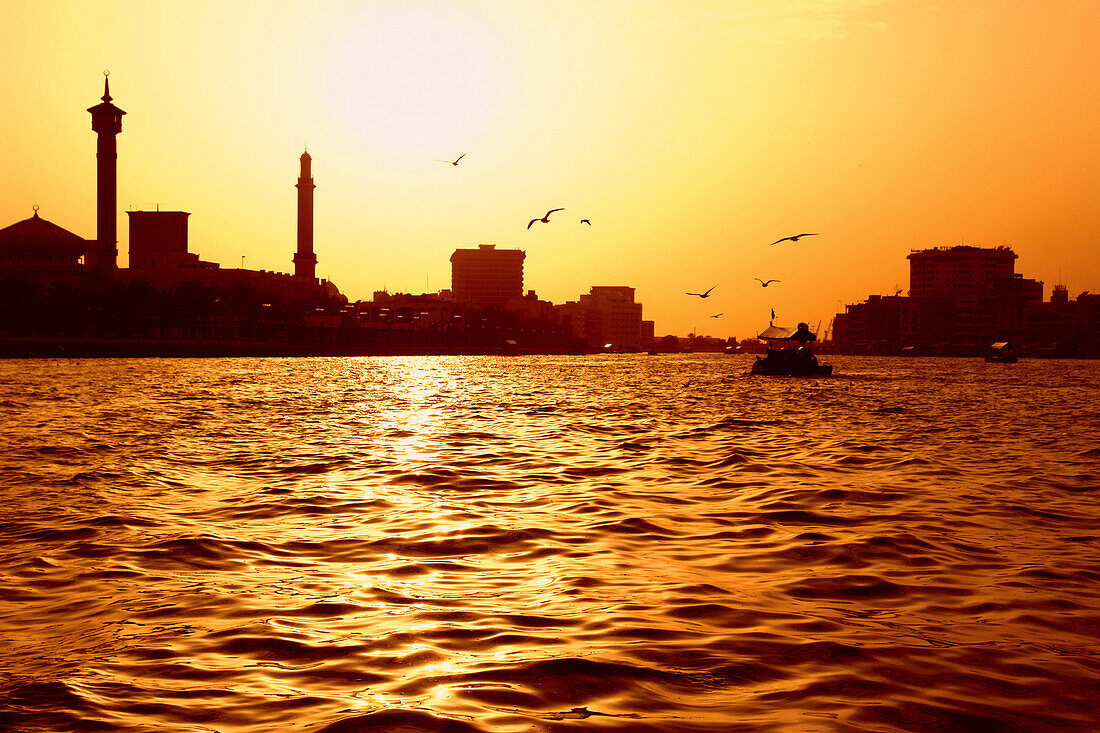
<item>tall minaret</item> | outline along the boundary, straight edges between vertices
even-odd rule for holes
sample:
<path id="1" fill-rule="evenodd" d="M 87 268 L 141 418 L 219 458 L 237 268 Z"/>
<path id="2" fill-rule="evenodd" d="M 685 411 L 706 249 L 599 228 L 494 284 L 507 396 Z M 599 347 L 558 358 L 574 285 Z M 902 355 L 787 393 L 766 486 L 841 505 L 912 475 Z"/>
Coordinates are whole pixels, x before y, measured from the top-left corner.
<path id="1" fill-rule="evenodd" d="M 313 192 L 315 187 L 311 173 L 311 156 L 304 151 L 300 158 L 301 167 L 300 174 L 296 187 L 298 191 L 297 236 L 297 250 L 293 259 L 295 267 L 294 277 L 304 278 L 312 280 L 316 279 L 315 271 L 317 258 L 313 250 Z"/>
<path id="2" fill-rule="evenodd" d="M 117 264 L 117 159 L 116 136 L 121 130 L 121 117 L 126 113 L 112 104 L 108 83 L 109 72 L 104 72 L 105 82 L 102 103 L 88 109 L 92 116 L 92 129 L 98 134 L 97 145 L 97 235 L 95 244 L 90 248 L 86 256 L 85 263 L 89 271 L 108 276 L 114 275 Z"/>

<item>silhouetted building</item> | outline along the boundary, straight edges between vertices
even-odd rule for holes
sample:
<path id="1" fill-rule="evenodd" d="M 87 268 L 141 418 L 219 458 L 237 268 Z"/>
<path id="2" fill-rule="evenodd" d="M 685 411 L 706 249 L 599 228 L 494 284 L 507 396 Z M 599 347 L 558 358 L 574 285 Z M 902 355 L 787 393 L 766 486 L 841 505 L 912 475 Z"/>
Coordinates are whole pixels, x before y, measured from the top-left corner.
<path id="1" fill-rule="evenodd" d="M 504 306 L 505 310 L 517 316 L 533 321 L 560 323 L 555 312 L 555 306 L 552 302 L 539 299 L 535 290 L 528 290 L 527 294 L 521 298 L 509 300 Z"/>
<path id="2" fill-rule="evenodd" d="M 95 244 L 88 251 L 84 264 L 94 273 L 105 276 L 113 275 L 117 266 L 117 225 L 116 221 L 117 199 L 117 158 L 116 137 L 121 131 L 121 117 L 126 113 L 111 103 L 112 99 L 109 93 L 108 79 L 105 73 L 104 90 L 101 103 L 86 110 L 92 115 L 92 128 L 97 134 L 97 236 Z"/>
<path id="3" fill-rule="evenodd" d="M 938 334 L 942 341 L 957 345 L 977 345 L 993 339 L 995 334 L 997 282 L 1013 278 L 1016 255 L 1009 247 L 982 248 L 970 246 L 954 246 L 912 251 L 908 256 L 910 263 L 910 297 L 920 301 L 928 301 L 931 308 L 942 312 L 946 309 L 951 311 L 951 324 L 944 323 Z"/>
<path id="4" fill-rule="evenodd" d="M 1079 294 L 1076 299 L 1070 300 L 1067 287 L 1060 284 L 1055 286 L 1049 301 L 1041 303 L 1029 313 L 1026 335 L 1027 351 L 1032 355 L 1067 356 L 1100 356 L 1100 294 L 1093 294 L 1086 291 Z"/>
<path id="5" fill-rule="evenodd" d="M 0 274 L 49 280 L 61 276 L 78 276 L 84 272 L 79 258 L 95 244 L 59 226 L 40 217 L 36 205 L 33 216 L 0 230 Z"/>
<path id="6" fill-rule="evenodd" d="M 910 297 L 870 296 L 866 302 L 849 305 L 834 320 L 833 338 L 838 350 L 861 353 L 982 354 L 995 342 L 1012 342 L 1026 354 L 1034 352 L 1055 355 L 1095 355 L 1100 349 L 1100 337 L 1093 298 L 1086 291 L 1072 302 L 1064 285 L 1056 286 L 1049 302 L 1043 303 L 1043 283 L 1014 272 L 1015 253 L 1008 247 L 983 248 L 962 246 L 913 251 L 908 255 L 911 265 Z"/>
<path id="7" fill-rule="evenodd" d="M 128 280 L 142 280 L 163 288 L 186 282 L 193 282 L 214 288 L 247 290 L 267 300 L 291 304 L 332 300 L 347 302 L 332 282 L 318 280 L 314 275 L 317 258 L 313 252 L 312 229 L 312 178 L 310 174 L 310 156 L 305 152 L 301 157 L 301 174 L 298 181 L 298 249 L 294 256 L 295 274 L 239 268 L 223 268 L 215 262 L 201 260 L 198 254 L 189 252 L 187 228 L 189 213 L 180 211 L 128 211 L 130 227 L 130 269 L 119 271 L 119 277 Z"/>
<path id="8" fill-rule="evenodd" d="M 189 213 L 180 211 L 129 211 L 129 268 L 136 273 L 174 271 L 198 268 L 202 266 L 217 267 L 215 263 L 201 263 L 197 254 L 189 253 L 187 228 Z"/>
<path id="9" fill-rule="evenodd" d="M 523 295 L 523 264 L 526 252 L 518 249 L 497 250 L 493 244 L 480 244 L 477 249 L 456 249 L 450 259 L 452 266 L 451 289 L 457 301 L 482 305 L 502 305 L 512 299 L 520 299 Z"/>
<path id="10" fill-rule="evenodd" d="M 980 293 L 991 291 L 997 279 L 1013 277 L 1016 255 L 1009 247 L 982 248 L 971 246 L 953 246 L 911 251 L 907 258 L 910 262 L 910 296 L 915 298 L 940 296 L 961 299 L 971 299 Z"/>
<path id="11" fill-rule="evenodd" d="M 911 319 L 910 299 L 900 296 L 871 295 L 865 303 L 845 305 L 845 312 L 835 316 L 833 324 L 833 342 L 847 350 L 859 352 L 889 353 L 896 352 L 903 344 L 902 339 L 903 321 L 907 327 Z"/>
<path id="12" fill-rule="evenodd" d="M 574 336 L 585 339 L 591 348 L 598 349 L 610 344 L 612 349 L 631 350 L 648 347 L 649 343 L 643 339 L 642 305 L 634 300 L 634 288 L 623 286 L 592 286 L 588 294 L 581 295 L 577 302 L 570 302 L 558 307 L 562 316 L 569 319 Z"/>
<path id="13" fill-rule="evenodd" d="M 992 336 L 993 340 L 1015 340 L 1027 330 L 1030 316 L 1043 302 L 1043 282 L 1027 278 L 1018 273 L 1006 278 L 1000 278 L 994 281 L 994 307 Z"/>
<path id="14" fill-rule="evenodd" d="M 300 157 L 300 175 L 295 187 L 298 189 L 297 214 L 297 250 L 294 256 L 294 276 L 312 281 L 316 279 L 316 268 L 317 258 L 314 252 L 313 233 L 313 202 L 315 185 L 311 173 L 311 157 L 306 151 Z"/>

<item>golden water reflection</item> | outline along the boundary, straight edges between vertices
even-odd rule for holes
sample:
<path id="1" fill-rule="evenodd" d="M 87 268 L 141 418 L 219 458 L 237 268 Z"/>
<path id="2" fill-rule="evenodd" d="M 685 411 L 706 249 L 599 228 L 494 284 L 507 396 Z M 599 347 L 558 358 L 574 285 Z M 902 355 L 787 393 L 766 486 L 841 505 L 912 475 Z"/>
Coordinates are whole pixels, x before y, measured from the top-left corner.
<path id="1" fill-rule="evenodd" d="M 912 720 L 979 730 L 1021 719 L 1087 731 L 1093 707 L 1091 659 L 1100 651 L 1086 624 L 1099 608 L 1095 503 L 1097 411 L 1091 381 L 1044 363 L 1009 372 L 931 362 L 850 361 L 848 382 L 769 381 L 747 377 L 739 360 L 691 356 L 651 359 L 611 356 L 598 359 L 432 358 L 96 363 L 25 374 L 0 369 L 0 400 L 24 401 L 0 430 L 20 437 L 2 457 L 8 506 L 0 639 L 17 680 L 0 697 L 0 714 L 39 715 L 26 728 L 65 729 L 100 720 L 140 729 L 246 731 L 292 729 L 513 731 L 611 729 L 631 731 L 907 729 Z M 1010 425 L 1003 420 L 1007 401 L 1020 406 Z"/>

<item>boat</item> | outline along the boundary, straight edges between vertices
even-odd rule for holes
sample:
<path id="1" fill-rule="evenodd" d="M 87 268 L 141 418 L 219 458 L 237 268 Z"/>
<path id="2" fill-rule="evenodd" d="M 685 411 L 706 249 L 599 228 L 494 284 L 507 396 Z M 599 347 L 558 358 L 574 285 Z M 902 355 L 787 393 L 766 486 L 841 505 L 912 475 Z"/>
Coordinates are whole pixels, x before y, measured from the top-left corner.
<path id="1" fill-rule="evenodd" d="M 990 346 L 985 358 L 985 362 L 1002 363 L 1016 363 L 1018 359 L 1014 348 L 1010 342 L 994 342 Z"/>
<path id="2" fill-rule="evenodd" d="M 806 323 L 799 323 L 796 329 L 771 325 L 757 337 L 768 342 L 766 355 L 757 357 L 751 368 L 751 374 L 771 376 L 795 376 L 818 377 L 831 376 L 833 369 L 832 365 L 820 364 L 808 345 L 812 341 L 816 341 L 816 336 L 810 332 Z"/>

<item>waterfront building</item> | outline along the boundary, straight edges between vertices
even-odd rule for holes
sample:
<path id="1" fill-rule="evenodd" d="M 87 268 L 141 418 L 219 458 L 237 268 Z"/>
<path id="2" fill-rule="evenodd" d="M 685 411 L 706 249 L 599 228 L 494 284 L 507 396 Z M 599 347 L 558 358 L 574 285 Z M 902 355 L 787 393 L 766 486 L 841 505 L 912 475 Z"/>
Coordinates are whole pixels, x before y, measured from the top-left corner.
<path id="1" fill-rule="evenodd" d="M 97 236 L 94 245 L 89 248 L 85 260 L 85 265 L 92 274 L 104 277 L 112 277 L 117 267 L 117 156 L 116 137 L 121 131 L 121 119 L 125 112 L 113 104 L 109 89 L 108 71 L 104 73 L 104 91 L 101 103 L 87 109 L 92 117 L 92 130 L 97 133 Z"/>
<path id="2" fill-rule="evenodd" d="M 52 280 L 78 277 L 84 273 L 80 258 L 97 243 L 82 237 L 40 217 L 36 205 L 33 216 L 0 230 L 0 276 L 15 276 L 40 280 Z"/>
<path id="3" fill-rule="evenodd" d="M 579 305 L 584 314 L 581 324 L 582 332 L 573 331 L 576 336 L 583 335 L 592 347 L 598 348 L 611 343 L 613 349 L 632 350 L 648 347 L 648 343 L 643 343 L 642 304 L 635 302 L 635 288 L 623 286 L 592 286 L 588 294 L 579 296 Z"/>
<path id="4" fill-rule="evenodd" d="M 298 191 L 297 226 L 297 250 L 293 259 L 296 277 L 315 282 L 317 258 L 314 252 L 313 231 L 313 194 L 315 187 L 311 171 L 311 157 L 306 151 L 300 157 L 300 176 L 295 185 Z"/>
<path id="5" fill-rule="evenodd" d="M 197 255 L 188 252 L 188 218 L 191 213 L 180 211 L 138 211 L 127 211 L 129 223 L 129 268 L 133 274 L 147 273 L 153 278 L 160 272 L 196 269 L 202 266 L 218 267 L 213 263 L 201 263 Z"/>
<path id="6" fill-rule="evenodd" d="M 866 302 L 848 305 L 834 318 L 834 340 L 839 348 L 851 352 L 874 353 L 896 353 L 900 350 L 940 354 L 982 353 L 991 342 L 1041 343 L 1044 333 L 1049 337 L 1056 332 L 1064 334 L 1057 324 L 1066 321 L 1056 316 L 1059 306 L 1043 304 L 1043 283 L 1014 272 L 1015 252 L 1005 246 L 986 248 L 959 246 L 915 250 L 910 253 L 910 288 L 908 296 L 869 296 Z M 1051 301 L 1068 302 L 1068 295 L 1057 289 Z M 1046 325 L 1042 329 L 1035 326 L 1039 321 Z"/>
<path id="7" fill-rule="evenodd" d="M 480 305 L 503 305 L 510 300 L 523 298 L 523 267 L 525 251 L 517 249 L 498 249 L 492 244 L 480 244 L 478 248 L 456 249 L 450 259 L 452 267 L 451 290 L 457 301 Z"/>
<path id="8" fill-rule="evenodd" d="M 913 315 L 912 299 L 901 296 L 870 295 L 864 303 L 846 305 L 844 313 L 836 314 L 833 324 L 833 342 L 853 351 L 884 353 L 893 353 L 909 342 L 917 322 Z"/>
<path id="9" fill-rule="evenodd" d="M 998 282 L 1013 279 L 1016 254 L 1008 247 L 981 248 L 972 246 L 951 246 L 912 251 L 908 256 L 910 263 L 910 297 L 928 305 L 928 310 L 942 315 L 946 310 L 951 312 L 948 322 L 937 323 L 935 327 L 937 335 L 942 341 L 953 344 L 977 345 L 994 337 L 996 329 Z"/>
<path id="10" fill-rule="evenodd" d="M 916 298 L 929 297 L 949 297 L 961 300 L 976 298 L 979 294 L 991 291 L 999 279 L 1012 277 L 1017 256 L 1010 247 L 1004 246 L 984 248 L 965 246 L 939 247 L 911 251 L 907 258 L 910 262 L 910 286 L 909 295 Z"/>
<path id="11" fill-rule="evenodd" d="M 1067 286 L 1060 284 L 1055 286 L 1049 301 L 1043 302 L 1030 311 L 1024 341 L 1028 347 L 1027 351 L 1034 355 L 1065 356 L 1100 356 L 1100 295 L 1082 291 L 1075 299 L 1070 299 Z"/>

